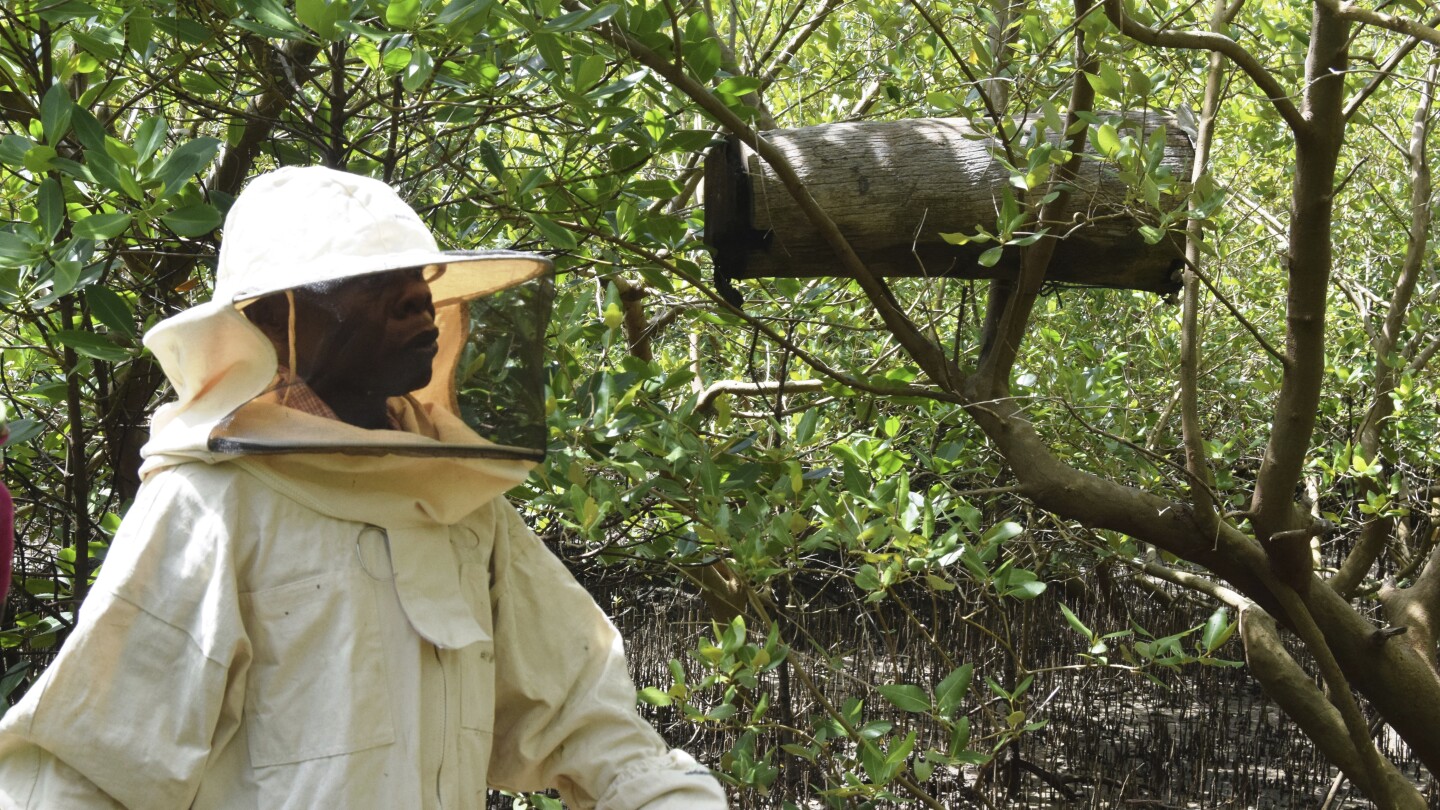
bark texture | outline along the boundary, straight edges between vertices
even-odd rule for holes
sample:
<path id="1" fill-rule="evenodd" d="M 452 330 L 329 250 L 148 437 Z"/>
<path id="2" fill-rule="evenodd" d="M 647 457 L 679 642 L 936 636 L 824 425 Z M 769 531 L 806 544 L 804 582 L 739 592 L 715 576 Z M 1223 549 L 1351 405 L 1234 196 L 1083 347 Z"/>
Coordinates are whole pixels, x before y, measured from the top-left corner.
<path id="1" fill-rule="evenodd" d="M 993 142 L 981 139 L 964 119 L 913 119 L 891 122 L 842 123 L 756 133 L 784 156 L 873 273 L 880 276 L 945 276 L 967 278 L 1010 278 L 1019 271 L 1021 250 L 1010 247 L 994 267 L 981 266 L 977 259 L 995 243 L 947 244 L 941 232 L 975 234 L 977 226 L 993 231 L 1010 172 L 992 157 Z M 759 153 L 732 137 L 732 143 L 715 147 L 707 160 L 706 206 L 707 242 L 716 252 L 716 272 L 730 278 L 846 276 L 830 245 Z M 1126 208 L 1128 191 L 1110 166 L 1086 159 L 1068 205 L 1054 217 L 1055 252 L 1046 281 L 1173 293 L 1180 288 L 1176 274 L 1182 254 L 1177 243 L 1168 239 L 1154 246 L 1145 243 L 1132 216 L 1112 216 Z M 1164 164 L 1176 177 L 1188 181 L 1195 152 L 1186 134 L 1167 117 L 1133 115 L 1132 132 L 1149 134 L 1168 121 Z"/>

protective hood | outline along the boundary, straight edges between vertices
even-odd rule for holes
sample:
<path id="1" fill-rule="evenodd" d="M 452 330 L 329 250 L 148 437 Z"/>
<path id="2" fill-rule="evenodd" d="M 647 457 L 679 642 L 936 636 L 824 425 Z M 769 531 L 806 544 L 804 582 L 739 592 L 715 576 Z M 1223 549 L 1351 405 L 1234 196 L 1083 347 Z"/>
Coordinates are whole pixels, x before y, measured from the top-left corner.
<path id="1" fill-rule="evenodd" d="M 141 473 L 147 476 L 169 465 L 283 454 L 290 473 L 317 464 L 316 482 L 349 465 L 376 475 L 393 468 L 401 477 L 415 474 L 414 463 L 384 463 L 385 456 L 462 458 L 472 480 L 461 483 L 477 504 L 520 483 L 545 449 L 543 340 L 552 296 L 548 258 L 514 251 L 442 251 L 414 211 L 388 185 L 372 179 L 319 167 L 291 167 L 257 177 L 237 199 L 227 218 L 213 299 L 157 324 L 144 338 L 174 387 L 177 400 L 156 411 Z M 399 374 L 407 378 L 386 391 L 386 423 L 365 428 L 338 418 L 327 372 L 340 363 L 385 382 Z M 405 315 L 395 315 L 393 290 L 408 283 Z M 429 518 L 449 517 L 464 509 L 441 505 Z M 366 464 L 328 456 L 370 457 Z M 268 324 L 256 314 L 264 308 L 273 313 Z"/>

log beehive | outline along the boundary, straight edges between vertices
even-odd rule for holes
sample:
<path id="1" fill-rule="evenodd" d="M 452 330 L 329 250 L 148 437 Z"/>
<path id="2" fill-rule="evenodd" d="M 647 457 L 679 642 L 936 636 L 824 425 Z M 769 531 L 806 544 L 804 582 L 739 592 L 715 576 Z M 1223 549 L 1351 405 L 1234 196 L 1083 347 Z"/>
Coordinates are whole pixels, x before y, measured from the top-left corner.
<path id="1" fill-rule="evenodd" d="M 1006 278 L 1018 272 L 1020 250 L 1009 246 L 994 267 L 981 266 L 977 258 L 995 243 L 951 245 L 939 236 L 942 232 L 974 233 L 977 226 L 993 231 L 1009 173 L 993 156 L 994 145 L 962 119 L 911 119 L 891 122 L 841 123 L 759 133 L 787 158 L 802 181 L 874 274 L 891 277 Z M 708 154 L 705 169 L 705 240 L 712 250 L 719 287 L 729 289 L 729 279 L 844 276 L 836 255 L 765 162 L 748 146 L 731 136 Z M 1056 235 L 1063 231 L 1047 274 L 1047 282 L 1171 293 L 1178 289 L 1183 246 L 1172 235 L 1149 245 L 1138 231 L 1139 221 L 1124 212 L 1128 191 L 1114 164 L 1098 159 L 1086 159 Z M 1166 124 L 1163 164 L 1177 180 L 1189 181 L 1194 148 L 1184 131 L 1165 115 L 1130 115 L 1119 130 L 1149 134 Z"/>

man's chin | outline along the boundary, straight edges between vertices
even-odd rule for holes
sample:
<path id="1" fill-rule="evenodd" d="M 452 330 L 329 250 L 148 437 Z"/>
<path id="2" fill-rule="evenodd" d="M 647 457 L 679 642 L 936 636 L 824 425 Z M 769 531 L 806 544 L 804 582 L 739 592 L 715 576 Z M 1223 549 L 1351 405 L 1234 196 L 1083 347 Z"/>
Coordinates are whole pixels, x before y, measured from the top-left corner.
<path id="1" fill-rule="evenodd" d="M 402 396 L 423 389 L 429 385 L 433 375 L 428 371 L 423 375 L 413 375 L 398 383 L 391 390 L 393 391 L 388 396 Z"/>

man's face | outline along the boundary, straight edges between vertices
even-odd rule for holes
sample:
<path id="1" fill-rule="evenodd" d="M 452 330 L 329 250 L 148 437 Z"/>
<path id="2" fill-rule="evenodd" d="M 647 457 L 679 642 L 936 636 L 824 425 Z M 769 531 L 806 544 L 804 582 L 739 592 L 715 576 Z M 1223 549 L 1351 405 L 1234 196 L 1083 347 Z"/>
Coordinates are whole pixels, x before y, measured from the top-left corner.
<path id="1" fill-rule="evenodd" d="M 296 372 L 322 396 L 398 396 L 425 387 L 431 379 L 438 335 L 430 289 L 421 268 L 362 277 L 320 289 L 306 288 L 295 291 L 296 345 Z"/>

